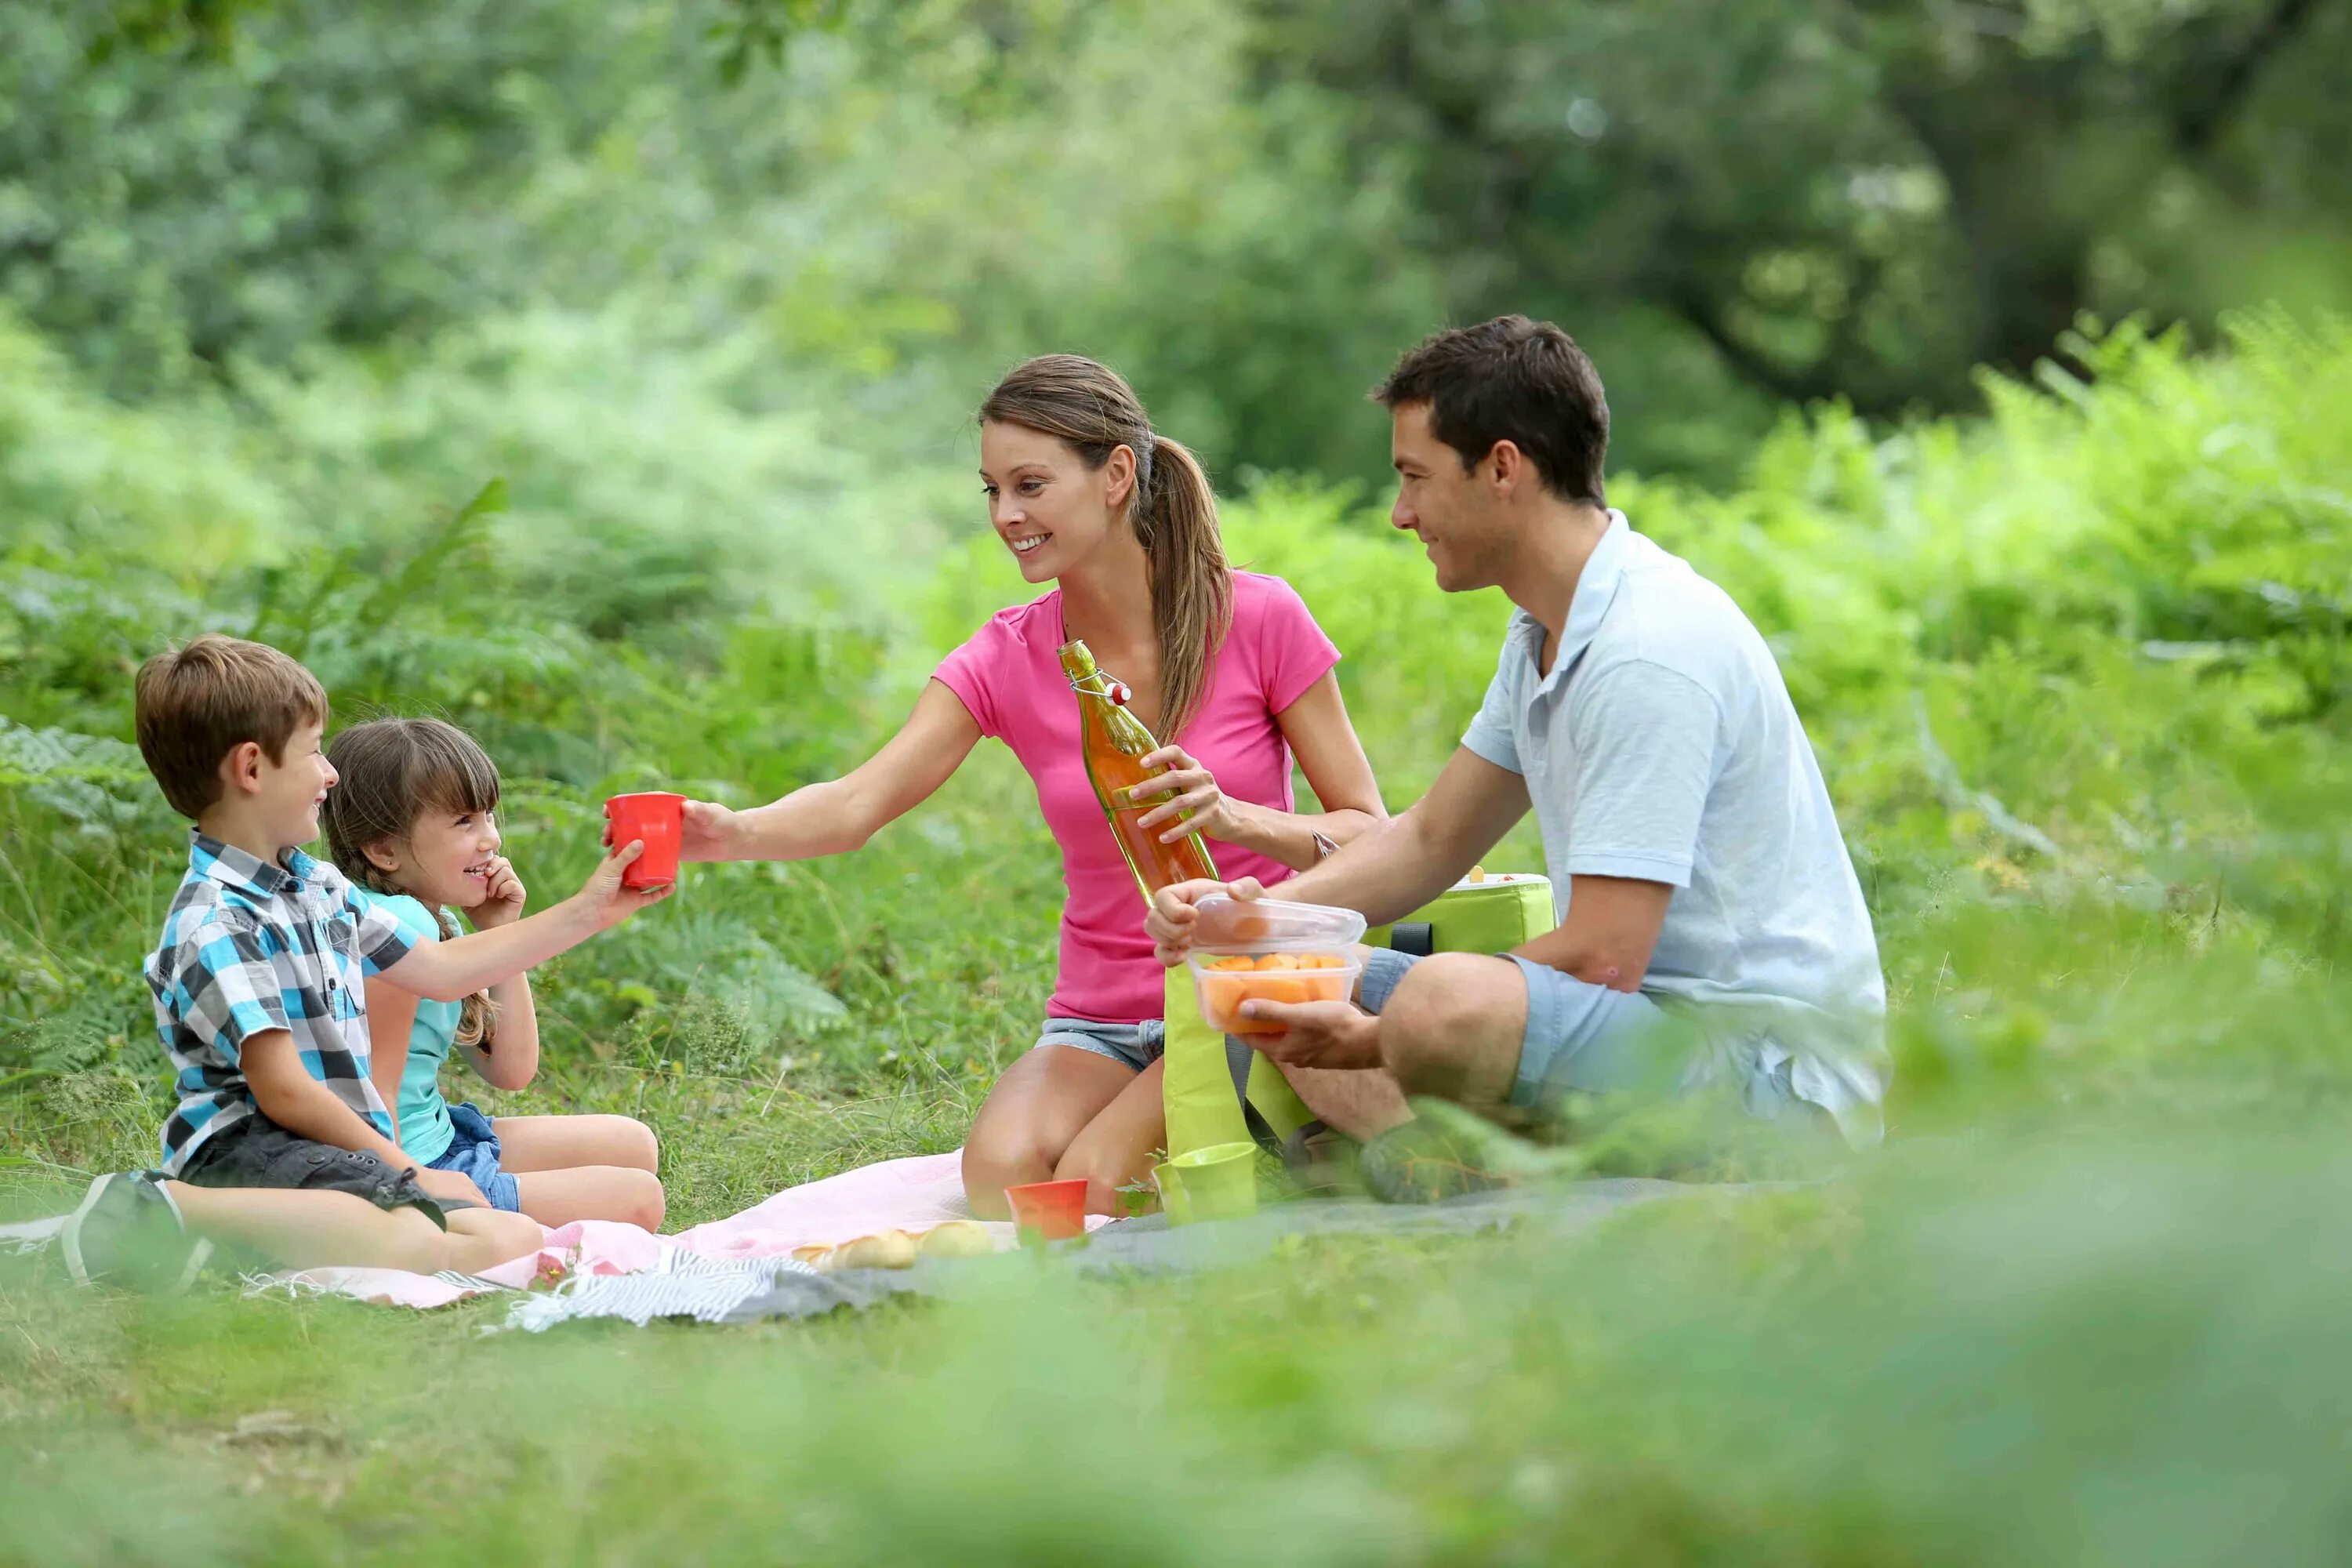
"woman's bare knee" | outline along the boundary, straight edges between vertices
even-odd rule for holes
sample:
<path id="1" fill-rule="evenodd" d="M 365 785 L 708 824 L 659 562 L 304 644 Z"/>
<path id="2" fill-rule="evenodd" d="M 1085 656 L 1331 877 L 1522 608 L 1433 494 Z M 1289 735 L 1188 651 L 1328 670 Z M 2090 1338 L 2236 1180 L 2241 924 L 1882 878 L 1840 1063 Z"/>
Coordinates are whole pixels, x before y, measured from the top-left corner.
<path id="1" fill-rule="evenodd" d="M 976 1126 L 962 1152 L 961 1169 L 968 1205 L 978 1217 L 1002 1219 L 1010 1213 L 1003 1190 L 1007 1187 L 1052 1179 L 1055 1161 L 1038 1147 L 1034 1138 L 1022 1136 L 1018 1129 L 994 1134 Z"/>
<path id="2" fill-rule="evenodd" d="M 1056 1181 L 1084 1179 L 1088 1183 L 1087 1212 L 1117 1215 L 1119 1211 L 1117 1189 L 1138 1182 L 1149 1173 L 1150 1163 L 1149 1151 L 1115 1150 L 1103 1142 L 1082 1139 L 1055 1166 L 1048 1178 Z"/>

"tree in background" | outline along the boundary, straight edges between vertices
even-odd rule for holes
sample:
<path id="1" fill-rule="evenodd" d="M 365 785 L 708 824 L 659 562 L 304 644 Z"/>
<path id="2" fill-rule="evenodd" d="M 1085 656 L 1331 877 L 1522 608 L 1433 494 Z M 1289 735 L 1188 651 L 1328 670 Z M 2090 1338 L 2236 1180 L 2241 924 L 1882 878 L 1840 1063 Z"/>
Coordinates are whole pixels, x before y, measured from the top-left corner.
<path id="1" fill-rule="evenodd" d="M 1599 0 L 1542 5 L 1406 0 L 1265 0 L 1264 55 L 1270 71 L 1305 70 L 1354 104 L 1354 142 L 1370 156 L 1409 159 L 1432 244 L 1446 258 L 1460 314 L 1539 304 L 1572 319 L 1625 306 L 1662 315 L 1704 340 L 1739 378 L 1779 399 L 1843 398 L 1868 413 L 1962 403 L 1975 365 L 2026 370 L 2086 310 L 2209 320 L 2214 306 L 2264 293 L 2341 305 L 2352 259 L 2352 121 L 2338 89 L 2352 52 L 2352 8 L 2298 0 Z M 2307 237 L 2279 254 L 2290 228 Z"/>

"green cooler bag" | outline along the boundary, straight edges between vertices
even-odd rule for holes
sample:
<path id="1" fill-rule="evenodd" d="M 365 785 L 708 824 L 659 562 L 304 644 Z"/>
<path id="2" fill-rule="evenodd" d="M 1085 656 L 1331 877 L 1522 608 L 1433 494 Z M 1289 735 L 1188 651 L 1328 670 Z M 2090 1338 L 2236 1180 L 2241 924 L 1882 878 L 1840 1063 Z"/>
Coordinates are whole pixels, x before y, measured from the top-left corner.
<path id="1" fill-rule="evenodd" d="M 1273 1063 L 1240 1040 L 1222 1036 L 1202 1021 L 1189 966 L 1167 971 L 1163 1098 L 1170 1155 L 1215 1144 L 1253 1140 L 1276 1150 L 1295 1131 L 1314 1119 Z M 1441 952 L 1505 952 L 1553 929 L 1557 924 L 1548 877 L 1505 873 L 1459 884 L 1405 919 L 1366 933 L 1367 943 L 1419 954 Z"/>

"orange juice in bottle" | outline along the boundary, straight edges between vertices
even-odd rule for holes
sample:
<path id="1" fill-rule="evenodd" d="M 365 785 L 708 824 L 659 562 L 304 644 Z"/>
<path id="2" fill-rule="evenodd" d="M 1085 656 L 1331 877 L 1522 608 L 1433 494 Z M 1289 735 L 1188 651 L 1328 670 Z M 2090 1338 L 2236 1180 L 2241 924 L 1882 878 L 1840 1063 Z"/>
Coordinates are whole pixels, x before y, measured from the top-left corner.
<path id="1" fill-rule="evenodd" d="M 1159 889 L 1180 881 L 1219 877 L 1208 850 L 1197 832 L 1168 844 L 1158 837 L 1170 825 L 1139 827 L 1140 818 L 1166 801 L 1164 796 L 1135 801 L 1126 792 L 1167 770 L 1144 767 L 1142 760 L 1160 745 L 1129 705 L 1129 689 L 1099 668 L 1083 640 L 1074 640 L 1056 650 L 1080 707 L 1082 754 L 1087 774 L 1110 828 L 1146 901 Z"/>

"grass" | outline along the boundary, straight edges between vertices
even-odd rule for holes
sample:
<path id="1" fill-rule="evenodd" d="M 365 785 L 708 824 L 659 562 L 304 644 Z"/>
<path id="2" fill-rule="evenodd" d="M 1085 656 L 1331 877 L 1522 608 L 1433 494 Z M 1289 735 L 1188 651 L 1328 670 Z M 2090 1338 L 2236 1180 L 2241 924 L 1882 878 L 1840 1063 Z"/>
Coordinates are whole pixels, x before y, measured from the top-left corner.
<path id="1" fill-rule="evenodd" d="M 1572 1236 L 1318 1239 L 1213 1275 L 1094 1279 L 1024 1257 L 971 1265 L 957 1295 L 811 1323 L 482 1336 L 495 1304 L 421 1315 L 322 1300 L 138 1300 L 67 1290 L 53 1272 L 0 1259 L 0 1563 L 527 1560 L 1824 1563 L 2310 1561 L 2341 1554 L 2352 1170 L 2341 1137 L 2352 1089 L 2352 731 L 2344 594 L 2352 337 L 2263 321 L 2221 361 L 2122 335 L 2101 345 L 2096 389 L 1996 389 L 1990 422 L 1874 436 L 1831 414 L 1774 437 L 1738 496 L 1623 485 L 1635 519 L 1727 584 L 1776 640 L 1869 892 L 1888 975 L 1897 1078 L 1887 1145 L 1819 1184 L 1676 1200 Z M 581 638 L 487 510 L 395 543 L 325 542 L 317 556 L 165 572 L 118 541 L 171 537 L 172 515 L 62 524 L 0 561 L 0 1216 L 55 1209 L 86 1173 L 152 1159 L 161 1087 L 135 966 L 177 871 L 173 833 L 122 747 L 127 664 L 165 635 L 218 623 L 304 641 L 345 714 L 379 701 L 439 705 L 509 763 L 514 858 L 541 899 L 567 890 L 593 853 L 587 803 L 607 788 L 666 777 L 754 799 L 842 765 L 890 724 L 933 650 L 1004 592 L 996 563 L 957 556 L 874 595 L 916 631 L 880 640 L 845 622 L 779 620 L 715 574 L 633 638 Z M 660 1131 L 674 1226 L 695 1225 L 853 1163 L 955 1147 L 992 1077 L 1030 1041 L 1050 978 L 1059 876 L 1019 770 L 990 748 L 931 806 L 837 862 L 698 868 L 679 899 L 542 972 L 543 1075 L 497 1109 L 629 1110 Z M 1493 659 L 1492 601 L 1445 601 L 1346 492 L 1283 480 L 1234 508 L 1236 553 L 1298 582 L 1345 649 L 1348 698 L 1396 805 L 1425 783 Z M 397 575 L 481 584 L 365 622 Z M 1535 864 L 1523 830 L 1489 864 Z"/>

